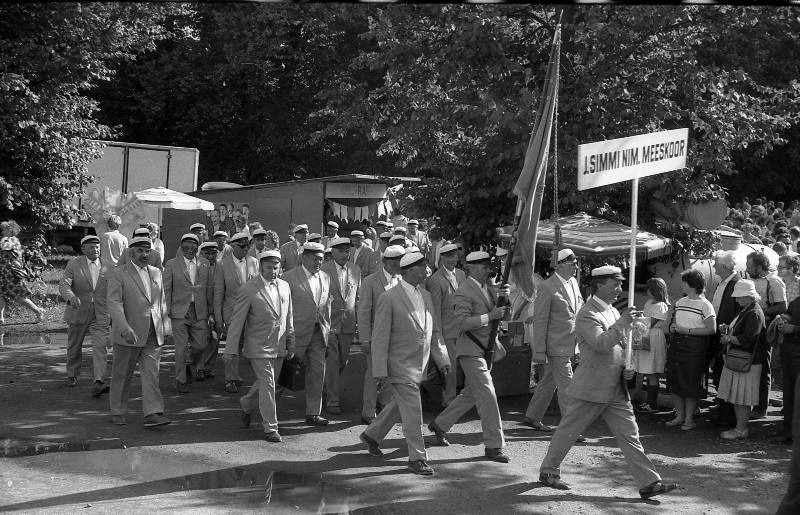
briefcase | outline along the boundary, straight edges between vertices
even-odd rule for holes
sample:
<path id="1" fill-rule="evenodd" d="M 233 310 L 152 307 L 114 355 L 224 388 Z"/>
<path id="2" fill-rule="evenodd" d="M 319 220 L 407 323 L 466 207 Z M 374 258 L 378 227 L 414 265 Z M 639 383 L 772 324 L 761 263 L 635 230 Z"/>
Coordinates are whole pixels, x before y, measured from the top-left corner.
<path id="1" fill-rule="evenodd" d="M 282 368 L 278 381 L 278 385 L 293 391 L 300 391 L 305 389 L 305 364 L 300 361 L 295 355 L 294 357 L 285 359 Z"/>

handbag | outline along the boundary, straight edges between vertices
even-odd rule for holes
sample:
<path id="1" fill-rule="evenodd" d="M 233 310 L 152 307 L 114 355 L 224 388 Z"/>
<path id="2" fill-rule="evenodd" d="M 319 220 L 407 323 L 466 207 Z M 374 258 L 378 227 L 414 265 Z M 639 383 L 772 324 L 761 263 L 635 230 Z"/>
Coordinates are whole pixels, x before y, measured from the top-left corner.
<path id="1" fill-rule="evenodd" d="M 305 364 L 296 356 L 285 359 L 278 380 L 278 385 L 293 391 L 302 391 L 305 387 Z"/>
<path id="2" fill-rule="evenodd" d="M 729 345 L 725 355 L 724 366 L 732 371 L 742 373 L 749 373 L 753 360 L 759 346 L 761 338 L 760 336 L 751 352 L 740 349 L 733 348 Z"/>

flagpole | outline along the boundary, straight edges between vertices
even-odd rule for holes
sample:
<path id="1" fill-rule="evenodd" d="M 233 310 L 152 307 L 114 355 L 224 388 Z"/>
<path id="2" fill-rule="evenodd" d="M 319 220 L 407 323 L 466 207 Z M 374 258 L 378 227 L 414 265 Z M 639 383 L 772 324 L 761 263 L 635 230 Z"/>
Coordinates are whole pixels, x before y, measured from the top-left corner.
<path id="1" fill-rule="evenodd" d="M 638 191 L 639 179 L 638 176 L 633 179 L 632 184 L 631 219 L 631 233 L 630 246 L 629 269 L 628 300 L 628 304 L 629 308 L 634 307 L 635 276 L 636 258 L 636 250 L 638 227 Z M 632 338 L 629 330 L 625 352 L 625 364 L 628 369 L 632 368 Z"/>

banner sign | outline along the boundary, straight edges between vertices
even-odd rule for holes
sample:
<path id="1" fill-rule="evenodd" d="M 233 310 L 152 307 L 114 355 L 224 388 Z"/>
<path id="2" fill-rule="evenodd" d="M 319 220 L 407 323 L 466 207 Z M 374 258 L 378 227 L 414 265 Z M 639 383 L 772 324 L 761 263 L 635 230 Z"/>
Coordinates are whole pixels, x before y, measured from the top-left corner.
<path id="1" fill-rule="evenodd" d="M 686 156 L 688 148 L 688 128 L 684 128 L 579 145 L 578 150 L 578 190 L 583 190 L 680 169 L 686 167 Z"/>
<path id="2" fill-rule="evenodd" d="M 353 182 L 351 183 L 342 183 L 328 182 L 325 186 L 325 198 L 385 198 L 387 189 L 386 184 L 366 183 Z"/>

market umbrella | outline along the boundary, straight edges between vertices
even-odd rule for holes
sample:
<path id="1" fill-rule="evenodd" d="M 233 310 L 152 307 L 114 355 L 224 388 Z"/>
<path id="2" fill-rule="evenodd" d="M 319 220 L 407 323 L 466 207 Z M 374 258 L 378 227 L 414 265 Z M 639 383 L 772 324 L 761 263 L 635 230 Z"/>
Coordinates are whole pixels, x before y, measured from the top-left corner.
<path id="1" fill-rule="evenodd" d="M 199 210 L 210 211 L 215 209 L 214 204 L 211 202 L 163 187 L 154 187 L 134 193 L 137 199 L 144 203 L 150 204 L 162 208 L 168 208 L 182 210 Z"/>

